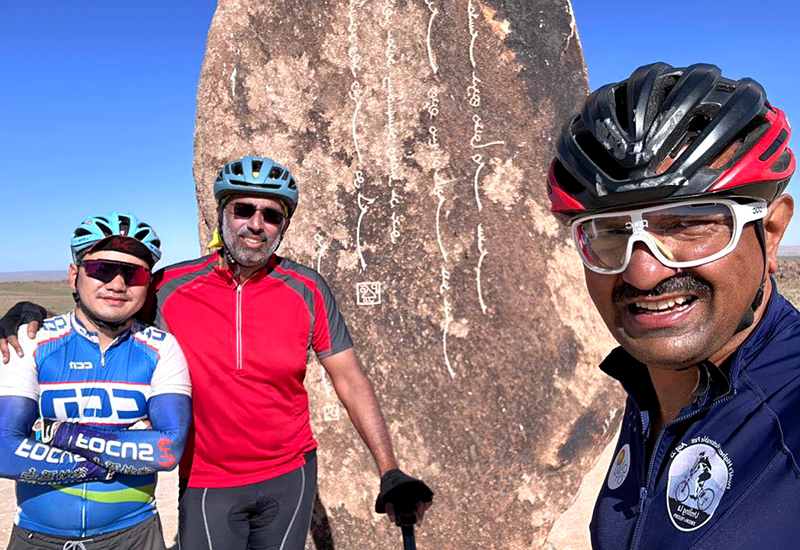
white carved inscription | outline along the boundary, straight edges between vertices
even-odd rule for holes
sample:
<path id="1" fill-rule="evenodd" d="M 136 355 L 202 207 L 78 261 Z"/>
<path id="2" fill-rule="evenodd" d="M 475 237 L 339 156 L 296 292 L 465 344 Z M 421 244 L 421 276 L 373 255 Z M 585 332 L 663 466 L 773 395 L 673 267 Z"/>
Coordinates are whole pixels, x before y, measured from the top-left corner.
<path id="1" fill-rule="evenodd" d="M 357 305 L 363 306 L 380 305 L 381 303 L 381 282 L 360 282 L 356 284 L 357 298 Z"/>
<path id="2" fill-rule="evenodd" d="M 473 111 L 472 119 L 473 125 L 473 132 L 470 142 L 471 149 L 482 149 L 495 146 L 505 145 L 505 141 L 501 140 L 484 141 L 485 126 L 481 113 L 482 102 L 478 64 L 476 58 L 476 47 L 479 35 L 478 24 L 481 14 L 478 8 L 472 0 L 467 0 L 467 16 L 470 39 L 469 46 L 469 55 L 472 68 L 472 79 L 466 90 L 466 98 Z M 484 261 L 488 254 L 485 231 L 479 220 L 476 234 L 476 238 L 479 255 L 478 261 L 475 268 L 477 293 L 481 312 L 486 316 L 488 308 L 485 302 L 482 289 L 482 270 Z M 470 157 L 476 167 L 473 178 L 473 190 L 479 214 L 483 209 L 480 188 L 481 172 L 489 160 L 484 155 L 489 153 L 476 152 Z"/>

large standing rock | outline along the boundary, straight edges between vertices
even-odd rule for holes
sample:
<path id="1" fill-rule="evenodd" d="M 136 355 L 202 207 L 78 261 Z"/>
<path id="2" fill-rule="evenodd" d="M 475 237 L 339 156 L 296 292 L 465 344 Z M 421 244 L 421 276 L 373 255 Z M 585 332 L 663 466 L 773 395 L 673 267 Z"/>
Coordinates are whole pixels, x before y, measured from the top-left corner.
<path id="1" fill-rule="evenodd" d="M 333 287 L 386 415 L 400 461 L 407 471 L 428 481 L 436 491 L 436 504 L 419 535 L 421 549 L 515 549 L 541 546 L 557 516 L 570 505 L 583 477 L 612 436 L 621 410 L 620 397 L 595 367 L 611 344 L 583 289 L 581 269 L 564 230 L 548 214 L 545 177 L 557 128 L 587 93 L 587 78 L 571 8 L 566 0 L 337 0 L 309 2 L 220 0 L 209 34 L 198 98 L 195 167 L 203 242 L 216 222 L 211 187 L 217 171 L 226 160 L 250 153 L 276 158 L 294 172 L 300 187 L 300 203 L 281 253 L 318 269 Z M 320 368 L 313 362 L 308 379 L 314 428 L 321 447 L 320 489 L 310 547 L 348 549 L 400 547 L 399 531 L 371 512 L 378 485 L 373 464 Z"/>

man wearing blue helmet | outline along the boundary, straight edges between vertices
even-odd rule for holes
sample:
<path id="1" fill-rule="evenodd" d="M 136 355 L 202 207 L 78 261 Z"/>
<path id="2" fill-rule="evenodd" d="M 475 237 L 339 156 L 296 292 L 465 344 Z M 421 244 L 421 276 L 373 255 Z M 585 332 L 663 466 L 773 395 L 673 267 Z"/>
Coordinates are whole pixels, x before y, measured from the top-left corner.
<path id="1" fill-rule="evenodd" d="M 309 347 L 315 351 L 356 428 L 375 459 L 381 481 L 376 510 L 401 523 L 420 521 L 434 493 L 422 482 L 400 472 L 378 403 L 353 349 L 353 344 L 329 287 L 318 272 L 275 254 L 299 201 L 296 180 L 286 168 L 268 158 L 246 157 L 225 164 L 215 181 L 214 192 L 218 205 L 218 227 L 211 245 L 220 251 L 156 272 L 146 316 L 174 335 L 186 354 L 193 381 L 194 428 L 181 467 L 182 488 L 179 509 L 179 542 L 181 548 L 223 548 L 231 550 L 258 548 L 304 549 L 317 486 L 316 443 L 311 432 L 307 395 L 303 384 Z"/>
<path id="2" fill-rule="evenodd" d="M 304 548 L 316 492 L 316 445 L 309 424 L 308 398 L 303 384 L 309 347 L 315 351 L 382 475 L 380 509 L 396 507 L 410 521 L 421 519 L 433 495 L 423 482 L 406 476 L 398 468 L 384 420 L 370 384 L 358 362 L 347 328 L 325 280 L 315 271 L 275 254 L 299 201 L 295 177 L 284 167 L 268 158 L 246 157 L 225 164 L 215 181 L 214 192 L 218 205 L 218 227 L 211 245 L 220 248 L 220 252 L 164 270 L 156 275 L 155 317 L 173 332 L 186 350 L 196 390 L 196 410 L 192 453 L 187 453 L 181 469 L 183 491 L 180 501 L 180 542 L 182 548 Z"/>
<path id="3" fill-rule="evenodd" d="M 165 548 L 154 500 L 156 472 L 175 468 L 181 456 L 191 420 L 191 388 L 187 365 L 174 337 L 132 319 L 145 303 L 151 268 L 160 256 L 160 242 L 153 229 L 127 213 L 88 218 L 74 232 L 71 243 L 74 263 L 69 268 L 69 278 L 76 302 L 74 312 L 44 320 L 42 329 L 31 336 L 23 325 L 18 337 L 25 356 L 13 356 L 7 364 L 0 364 L 0 476 L 17 480 L 18 510 L 8 549 L 81 548 L 85 550 L 128 549 L 160 550 Z"/>

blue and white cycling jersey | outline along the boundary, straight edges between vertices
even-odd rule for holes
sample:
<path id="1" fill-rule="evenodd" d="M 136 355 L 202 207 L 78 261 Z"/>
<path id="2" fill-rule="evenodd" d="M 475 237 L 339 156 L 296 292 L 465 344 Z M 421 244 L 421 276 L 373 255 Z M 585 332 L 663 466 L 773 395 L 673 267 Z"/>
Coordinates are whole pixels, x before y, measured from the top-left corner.
<path id="1" fill-rule="evenodd" d="M 46 320 L 34 340 L 27 338 L 27 325 L 20 328 L 19 339 L 26 354 L 21 358 L 12 353 L 10 363 L 0 366 L 0 476 L 18 480 L 16 524 L 30 530 L 64 537 L 87 537 L 136 525 L 155 514 L 156 471 L 175 468 L 181 456 L 191 418 L 191 385 L 187 365 L 178 344 L 170 334 L 136 322 L 102 352 L 96 334 L 88 331 L 72 313 Z M 50 446 L 29 438 L 30 428 L 37 415 L 63 422 Z M 152 422 L 152 430 L 130 430 L 126 429 L 144 418 Z"/>

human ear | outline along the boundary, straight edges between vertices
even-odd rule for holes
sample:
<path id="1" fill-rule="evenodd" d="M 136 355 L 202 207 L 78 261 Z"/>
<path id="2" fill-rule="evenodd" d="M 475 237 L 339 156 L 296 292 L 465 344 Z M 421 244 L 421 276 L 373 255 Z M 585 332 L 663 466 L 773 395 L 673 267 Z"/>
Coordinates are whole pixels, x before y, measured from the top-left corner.
<path id="1" fill-rule="evenodd" d="M 78 268 L 77 264 L 73 263 L 69 265 L 68 276 L 69 281 L 70 285 L 72 291 L 77 291 L 77 282 Z"/>
<path id="2" fill-rule="evenodd" d="M 769 273 L 773 274 L 777 272 L 777 254 L 778 248 L 792 217 L 794 208 L 794 202 L 792 197 L 787 194 L 783 194 L 775 199 L 769 206 L 768 214 L 764 219 L 764 223 L 766 246 L 767 268 Z"/>

